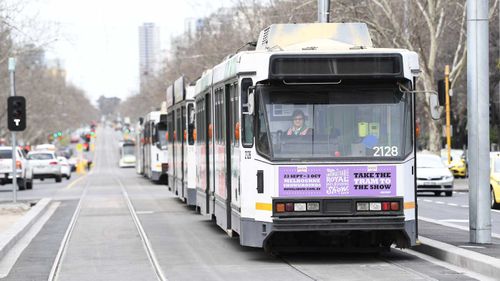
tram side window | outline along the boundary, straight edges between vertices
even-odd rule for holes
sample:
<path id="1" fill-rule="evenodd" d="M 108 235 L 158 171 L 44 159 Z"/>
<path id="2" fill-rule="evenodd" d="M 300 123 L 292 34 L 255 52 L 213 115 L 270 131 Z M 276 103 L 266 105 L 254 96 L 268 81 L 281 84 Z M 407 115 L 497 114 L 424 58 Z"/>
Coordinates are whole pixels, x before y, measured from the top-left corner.
<path id="1" fill-rule="evenodd" d="M 239 102 L 237 90 L 238 85 L 235 83 L 236 84 L 232 84 L 230 90 L 232 99 L 231 110 L 232 121 L 231 128 L 231 135 L 232 143 L 235 147 L 239 146 L 239 138 L 236 138 L 236 130 L 240 130 L 239 125 Z"/>
<path id="2" fill-rule="evenodd" d="M 182 136 L 183 132 L 182 131 L 182 127 L 181 123 L 182 123 L 181 119 L 182 115 L 181 114 L 181 110 L 178 108 L 176 111 L 176 125 L 175 132 L 176 130 L 175 139 L 176 137 L 175 142 L 177 143 L 182 142 Z"/>
<path id="3" fill-rule="evenodd" d="M 259 100 L 258 104 L 261 106 L 260 107 L 258 111 L 258 118 L 257 123 L 258 121 L 257 129 L 258 127 L 258 133 L 257 150 L 262 154 L 268 156 L 270 156 L 270 150 L 269 139 L 267 129 L 266 115 L 265 114 L 264 106 Z"/>
<path id="4" fill-rule="evenodd" d="M 242 141 L 243 147 L 253 147 L 253 141 L 254 137 L 253 132 L 253 115 L 241 115 L 241 119 Z M 253 85 L 252 78 L 243 78 L 241 84 L 241 106 L 248 103 L 248 95 L 247 91 L 249 87 Z"/>
<path id="5" fill-rule="evenodd" d="M 194 138 L 193 134 L 195 125 L 195 116 L 194 105 L 192 104 L 188 104 L 188 143 L 189 145 L 193 145 L 194 143 Z"/>
<path id="6" fill-rule="evenodd" d="M 181 143 L 185 143 L 187 140 L 187 135 L 186 136 L 185 133 L 187 134 L 186 130 L 186 121 L 187 121 L 186 109 L 183 105 L 181 108 L 181 130 L 180 134 L 181 139 Z"/>

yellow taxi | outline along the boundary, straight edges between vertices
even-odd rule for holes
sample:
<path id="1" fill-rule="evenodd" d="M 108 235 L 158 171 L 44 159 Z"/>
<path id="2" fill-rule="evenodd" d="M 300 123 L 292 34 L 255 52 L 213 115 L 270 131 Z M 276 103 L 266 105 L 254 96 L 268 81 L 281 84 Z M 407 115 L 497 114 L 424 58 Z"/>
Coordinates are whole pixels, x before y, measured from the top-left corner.
<path id="1" fill-rule="evenodd" d="M 490 178 L 491 200 L 491 207 L 494 208 L 500 208 L 500 152 L 491 152 L 490 155 Z"/>
<path id="2" fill-rule="evenodd" d="M 447 159 L 447 150 L 442 148 L 441 153 L 441 157 L 443 161 L 448 167 L 454 176 L 455 177 L 464 177 L 464 179 L 467 175 L 467 165 L 465 157 L 464 151 L 459 149 L 451 149 L 450 153 L 452 160 L 451 158 L 451 162 L 448 166 Z"/>

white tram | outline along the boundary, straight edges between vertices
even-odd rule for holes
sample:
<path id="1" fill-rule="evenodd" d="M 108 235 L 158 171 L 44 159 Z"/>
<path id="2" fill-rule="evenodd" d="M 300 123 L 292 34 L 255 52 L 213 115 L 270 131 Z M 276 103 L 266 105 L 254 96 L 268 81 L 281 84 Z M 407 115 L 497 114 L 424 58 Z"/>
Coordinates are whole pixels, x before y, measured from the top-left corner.
<path id="1" fill-rule="evenodd" d="M 143 168 L 142 169 L 144 176 L 158 183 L 167 183 L 167 172 L 168 168 L 167 157 L 167 149 L 166 134 L 167 130 L 166 123 L 166 111 L 152 111 L 146 115 L 143 121 L 141 133 L 142 159 L 138 159 L 138 161 L 142 161 Z"/>
<path id="2" fill-rule="evenodd" d="M 194 133 L 194 86 L 186 86 L 184 77 L 180 77 L 167 90 L 167 125 L 168 131 L 167 135 L 169 167 L 173 167 L 168 171 L 169 183 L 169 188 L 180 198 L 189 205 L 194 206 L 196 203 L 195 175 L 196 177 L 195 162 Z"/>
<path id="3" fill-rule="evenodd" d="M 350 246 L 388 247 L 394 242 L 399 248 L 415 245 L 417 234 L 415 176 L 414 96 L 408 89 L 414 89 L 419 70 L 418 55 L 408 50 L 373 48 L 366 24 L 358 23 L 318 23 L 314 24 L 274 24 L 261 32 L 256 50 L 237 53 L 205 72 L 196 83 L 195 93 L 196 113 L 196 165 L 189 163 L 188 169 L 196 168 L 196 205 L 202 214 L 212 215 L 218 225 L 229 233 L 239 233 L 241 245 L 255 247 L 279 247 L 296 238 L 303 238 L 311 244 L 345 247 Z M 172 165 L 185 166 L 173 160 Z"/>

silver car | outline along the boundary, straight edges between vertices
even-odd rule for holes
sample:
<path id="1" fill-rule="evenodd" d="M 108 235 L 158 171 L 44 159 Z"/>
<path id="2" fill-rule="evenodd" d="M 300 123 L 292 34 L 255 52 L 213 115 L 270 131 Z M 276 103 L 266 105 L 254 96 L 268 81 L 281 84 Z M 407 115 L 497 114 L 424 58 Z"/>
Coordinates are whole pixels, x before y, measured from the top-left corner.
<path id="1" fill-rule="evenodd" d="M 417 174 L 417 192 L 432 192 L 436 195 L 440 195 L 443 191 L 446 196 L 452 196 L 453 192 L 453 185 L 454 179 L 453 175 L 450 171 L 444 164 L 439 156 L 437 155 L 425 153 L 417 153 L 416 159 L 417 163 L 416 176 Z"/>

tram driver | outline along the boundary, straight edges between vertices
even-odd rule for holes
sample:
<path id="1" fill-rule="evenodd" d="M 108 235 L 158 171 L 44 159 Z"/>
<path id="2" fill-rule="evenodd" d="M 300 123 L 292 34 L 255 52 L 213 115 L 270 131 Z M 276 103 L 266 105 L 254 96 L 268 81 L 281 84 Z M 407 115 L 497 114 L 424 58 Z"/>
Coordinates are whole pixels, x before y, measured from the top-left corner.
<path id="1" fill-rule="evenodd" d="M 293 122 L 292 125 L 287 131 L 286 135 L 289 136 L 304 136 L 311 135 L 312 133 L 312 129 L 307 127 L 305 124 L 305 115 L 302 110 L 298 109 L 293 112 L 292 117 Z"/>

